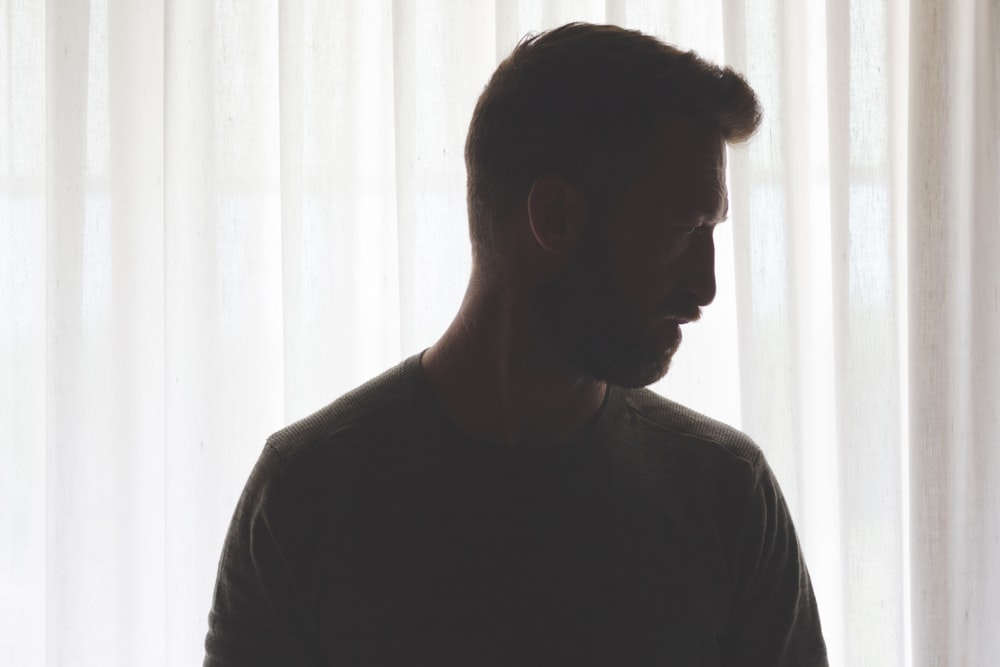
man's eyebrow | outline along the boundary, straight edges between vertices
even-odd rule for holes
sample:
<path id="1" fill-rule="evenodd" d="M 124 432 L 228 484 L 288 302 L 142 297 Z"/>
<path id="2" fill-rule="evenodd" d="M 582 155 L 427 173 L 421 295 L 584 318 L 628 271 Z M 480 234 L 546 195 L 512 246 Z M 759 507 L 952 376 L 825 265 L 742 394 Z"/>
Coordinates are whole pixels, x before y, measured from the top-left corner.
<path id="1" fill-rule="evenodd" d="M 696 211 L 698 217 L 708 223 L 717 224 L 728 220 L 729 214 L 729 201 L 727 196 L 721 206 L 707 206 L 700 208 Z"/>
<path id="2" fill-rule="evenodd" d="M 714 183 L 710 190 L 710 196 L 700 202 L 705 205 L 698 212 L 706 222 L 719 223 L 726 221 L 728 218 L 730 206 L 729 193 L 725 181 Z"/>
<path id="3" fill-rule="evenodd" d="M 717 221 L 719 222 L 723 222 L 729 219 L 729 215 L 730 209 L 728 196 L 725 198 L 725 202 L 721 211 L 721 215 L 718 216 Z"/>

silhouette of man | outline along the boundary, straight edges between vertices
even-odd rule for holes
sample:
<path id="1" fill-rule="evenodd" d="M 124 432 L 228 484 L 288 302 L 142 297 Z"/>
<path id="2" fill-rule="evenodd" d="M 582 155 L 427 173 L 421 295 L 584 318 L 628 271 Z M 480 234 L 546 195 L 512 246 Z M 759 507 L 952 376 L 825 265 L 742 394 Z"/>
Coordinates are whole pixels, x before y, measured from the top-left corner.
<path id="1" fill-rule="evenodd" d="M 467 138 L 468 199 L 474 266 L 466 296 L 453 323 L 434 345 L 269 439 L 238 505 L 221 558 L 204 665 L 494 666 L 557 665 L 826 665 L 825 649 L 810 581 L 781 491 L 759 449 L 744 434 L 642 389 L 665 374 L 687 324 L 715 297 L 713 229 L 726 216 L 725 145 L 749 139 L 761 121 L 756 96 L 741 77 L 640 33 L 612 26 L 572 24 L 527 39 L 499 66 L 478 101 Z"/>

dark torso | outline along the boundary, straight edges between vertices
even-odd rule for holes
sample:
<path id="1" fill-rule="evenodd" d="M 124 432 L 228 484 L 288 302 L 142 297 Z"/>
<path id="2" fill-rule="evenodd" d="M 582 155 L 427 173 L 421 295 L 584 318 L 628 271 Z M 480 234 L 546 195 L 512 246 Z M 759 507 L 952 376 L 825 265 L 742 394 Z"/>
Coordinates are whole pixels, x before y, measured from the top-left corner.
<path id="1" fill-rule="evenodd" d="M 756 448 L 741 434 L 645 392 L 613 388 L 598 420 L 579 437 L 557 446 L 519 448 L 473 440 L 460 433 L 440 412 L 411 358 L 384 387 L 367 387 L 271 438 L 237 510 L 223 560 L 208 647 L 222 655 L 227 641 L 273 647 L 258 636 L 232 640 L 252 626 L 250 613 L 228 603 L 237 589 L 271 612 L 283 639 L 310 665 L 386 666 L 419 665 L 742 665 L 732 657 L 777 651 L 797 632 L 794 664 L 821 664 L 822 641 L 811 594 L 783 502 L 765 497 L 773 481 Z M 769 502 L 776 502 L 782 548 L 769 563 L 760 562 Z M 781 611 L 771 619 L 752 611 L 752 597 Z M 209 658 L 207 665 L 237 664 Z"/>

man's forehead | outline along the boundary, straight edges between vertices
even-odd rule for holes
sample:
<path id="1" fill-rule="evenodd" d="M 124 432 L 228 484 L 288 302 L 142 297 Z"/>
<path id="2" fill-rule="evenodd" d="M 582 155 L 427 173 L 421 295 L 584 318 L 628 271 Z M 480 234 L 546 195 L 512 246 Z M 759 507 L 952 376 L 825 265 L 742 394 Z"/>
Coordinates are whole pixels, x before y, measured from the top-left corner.
<path id="1" fill-rule="evenodd" d="M 728 209 L 728 193 L 726 185 L 725 143 L 720 134 L 702 130 L 699 136 L 670 134 L 664 137 L 652 151 L 647 184 L 654 194 L 664 199 L 664 204 L 673 203 L 694 211 L 707 219 L 720 219 L 725 217 Z"/>
<path id="2" fill-rule="evenodd" d="M 721 150 L 726 144 L 722 131 L 702 121 L 682 116 L 666 114 L 659 117 L 655 125 L 655 134 L 658 141 L 671 144 L 702 143 L 718 145 Z"/>
<path id="3" fill-rule="evenodd" d="M 700 180 L 707 178 L 725 179 L 726 153 L 726 142 L 721 132 L 698 121 L 676 117 L 666 116 L 659 119 L 650 147 L 650 166 L 654 169 L 692 175 Z"/>
<path id="4" fill-rule="evenodd" d="M 691 183 L 672 181 L 661 182 L 658 197 L 661 204 L 665 209 L 676 210 L 706 221 L 721 221 L 727 217 L 729 208 L 728 193 L 724 182 L 717 179 L 704 179 L 697 181 L 693 178 Z"/>

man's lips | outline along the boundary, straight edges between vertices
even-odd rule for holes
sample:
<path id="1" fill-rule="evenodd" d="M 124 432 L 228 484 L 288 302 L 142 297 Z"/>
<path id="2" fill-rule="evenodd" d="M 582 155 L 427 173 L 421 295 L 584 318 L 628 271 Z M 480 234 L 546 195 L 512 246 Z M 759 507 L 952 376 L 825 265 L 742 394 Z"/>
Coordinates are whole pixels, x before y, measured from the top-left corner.
<path id="1" fill-rule="evenodd" d="M 659 318 L 661 320 L 667 320 L 675 322 L 678 324 L 685 324 L 696 321 L 701 317 L 700 311 L 682 314 L 670 312 L 662 314 Z"/>
<path id="2" fill-rule="evenodd" d="M 665 320 L 670 320 L 680 324 L 685 324 L 699 320 L 702 313 L 700 305 L 692 300 L 686 299 L 673 298 L 669 300 L 664 301 L 659 309 L 658 319 Z"/>

